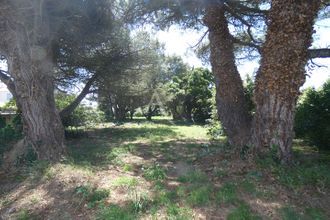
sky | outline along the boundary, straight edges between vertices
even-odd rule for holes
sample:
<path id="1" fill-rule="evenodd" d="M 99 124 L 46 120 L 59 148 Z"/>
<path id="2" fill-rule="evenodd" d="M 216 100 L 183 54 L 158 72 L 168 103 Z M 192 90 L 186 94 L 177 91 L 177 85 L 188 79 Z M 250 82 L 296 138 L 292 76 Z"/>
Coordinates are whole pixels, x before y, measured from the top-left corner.
<path id="1" fill-rule="evenodd" d="M 197 31 L 191 30 L 185 31 L 176 26 L 172 26 L 169 30 L 165 31 L 161 31 L 156 34 L 160 42 L 165 44 L 165 51 L 167 55 L 178 55 L 182 57 L 184 61 L 195 67 L 202 67 L 203 65 L 201 61 L 197 58 L 193 51 L 192 46 L 196 45 L 202 37 L 204 33 L 203 31 Z M 325 67 L 316 68 L 312 71 L 308 71 L 308 75 L 304 84 L 303 88 L 310 87 L 318 88 L 322 86 L 325 81 L 330 78 L 330 58 L 324 58 L 322 59 L 314 59 L 313 62 L 317 64 Z M 329 19 L 325 19 L 316 23 L 315 26 L 314 42 L 311 48 L 323 48 L 330 47 L 330 17 Z M 238 69 L 240 73 L 243 80 L 247 74 L 252 75 L 257 69 L 259 65 L 257 61 L 249 61 L 238 65 Z"/>

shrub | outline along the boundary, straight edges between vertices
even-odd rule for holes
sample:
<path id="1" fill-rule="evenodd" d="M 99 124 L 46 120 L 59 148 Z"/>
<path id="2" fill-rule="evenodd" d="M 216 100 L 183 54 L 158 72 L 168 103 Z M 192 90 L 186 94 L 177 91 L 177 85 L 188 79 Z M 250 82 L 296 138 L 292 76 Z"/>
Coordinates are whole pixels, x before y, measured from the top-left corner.
<path id="1" fill-rule="evenodd" d="M 0 115 L 0 129 L 4 128 L 6 125 L 5 119 Z"/>
<path id="2" fill-rule="evenodd" d="M 294 127 L 297 137 L 303 138 L 316 145 L 319 149 L 326 150 L 330 150 L 330 80 L 328 80 L 323 86 L 320 90 L 311 89 L 307 89 L 300 98 L 297 106 Z"/>
<path id="3" fill-rule="evenodd" d="M 220 121 L 216 120 L 211 120 L 211 122 L 208 126 L 207 134 L 210 138 L 214 140 L 218 139 L 222 136 L 224 136 L 224 132 L 222 127 Z"/>
<path id="4" fill-rule="evenodd" d="M 1 128 L 0 129 L 0 144 L 1 142 L 0 149 L 0 158 L 2 158 L 2 154 L 10 148 L 10 143 L 14 141 L 19 139 L 22 136 L 20 132 L 16 131 L 11 125 L 6 125 L 5 127 Z"/>

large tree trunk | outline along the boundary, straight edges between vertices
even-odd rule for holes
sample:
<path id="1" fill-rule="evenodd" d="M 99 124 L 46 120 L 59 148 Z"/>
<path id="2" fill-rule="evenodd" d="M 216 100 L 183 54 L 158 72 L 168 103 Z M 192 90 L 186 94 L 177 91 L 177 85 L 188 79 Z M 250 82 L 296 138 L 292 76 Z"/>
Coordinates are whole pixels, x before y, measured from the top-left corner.
<path id="1" fill-rule="evenodd" d="M 262 49 L 262 54 L 261 65 L 256 80 L 255 96 L 256 112 L 253 124 L 253 139 L 254 145 L 260 150 L 265 147 L 269 148 L 274 146 L 279 149 L 279 158 L 284 163 L 290 163 L 292 155 L 291 151 L 293 135 L 293 127 L 294 111 L 297 98 L 299 94 L 299 89 L 303 84 L 305 80 L 305 67 L 308 56 L 308 48 L 311 44 L 311 39 L 313 28 L 313 24 L 319 8 L 320 0 L 273 0 L 270 15 L 270 20 L 265 43 Z"/>
<path id="2" fill-rule="evenodd" d="M 204 16 L 204 21 L 209 30 L 209 37 L 211 53 L 210 58 L 213 72 L 215 76 L 216 88 L 216 100 L 219 117 L 225 132 L 228 138 L 229 143 L 235 146 L 242 146 L 247 143 L 249 138 L 251 118 L 248 112 L 247 104 L 244 95 L 243 84 L 236 66 L 235 63 L 235 59 L 233 49 L 233 40 L 228 28 L 228 23 L 224 14 L 224 9 L 220 6 L 212 5 L 207 8 L 205 18 Z"/>
<path id="3" fill-rule="evenodd" d="M 23 51 L 16 49 L 8 58 L 9 68 L 15 79 L 15 88 L 17 101 L 22 112 L 22 117 L 24 122 L 25 128 L 24 130 L 29 142 L 32 146 L 37 154 L 40 160 L 58 161 L 65 153 L 64 140 L 64 130 L 58 113 L 55 107 L 53 78 L 52 73 L 52 66 L 49 60 L 39 60 L 29 59 L 29 54 Z"/>
<path id="4" fill-rule="evenodd" d="M 8 61 L 9 71 L 14 83 L 17 102 L 22 113 L 25 134 L 28 142 L 33 148 L 37 154 L 39 160 L 58 161 L 65 154 L 64 135 L 64 130 L 58 113 L 55 107 L 53 77 L 53 71 L 51 45 L 51 41 L 47 14 L 43 14 L 44 6 L 42 1 L 33 1 L 29 2 L 17 1 L 5 1 L 3 5 L 8 7 L 8 14 L 4 16 L 0 13 L 1 19 L 5 20 L 2 34 L 4 35 L 0 41 L 0 50 L 6 57 Z M 32 6 L 21 10 L 22 5 Z"/>

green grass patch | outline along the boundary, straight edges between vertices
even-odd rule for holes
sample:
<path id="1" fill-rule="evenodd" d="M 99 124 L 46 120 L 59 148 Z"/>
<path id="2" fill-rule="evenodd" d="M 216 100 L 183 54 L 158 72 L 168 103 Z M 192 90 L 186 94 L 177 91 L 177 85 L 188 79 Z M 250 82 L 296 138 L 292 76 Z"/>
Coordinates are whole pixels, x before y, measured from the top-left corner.
<path id="1" fill-rule="evenodd" d="M 315 208 L 307 208 L 305 211 L 306 219 L 313 220 L 326 220 L 327 218 L 323 210 Z"/>
<path id="2" fill-rule="evenodd" d="M 166 177 L 166 173 L 164 169 L 158 164 L 154 164 L 154 165 L 147 167 L 143 169 L 143 175 L 147 180 L 156 181 L 160 181 L 165 179 Z"/>
<path id="3" fill-rule="evenodd" d="M 234 184 L 230 183 L 226 183 L 216 192 L 215 197 L 217 202 L 220 203 L 234 203 L 238 200 L 237 193 L 237 186 Z"/>
<path id="4" fill-rule="evenodd" d="M 89 185 L 83 185 L 85 186 L 80 186 L 75 189 L 75 194 L 81 197 L 87 202 L 87 206 L 88 208 L 92 208 L 98 205 L 99 204 L 110 195 L 110 191 L 105 189 L 99 189 L 92 187 Z"/>
<path id="5" fill-rule="evenodd" d="M 240 183 L 240 187 L 246 192 L 250 194 L 256 195 L 257 194 L 257 190 L 255 184 L 251 181 L 246 179 L 244 180 Z"/>
<path id="6" fill-rule="evenodd" d="M 279 210 L 283 220 L 300 220 L 302 219 L 302 215 L 301 215 L 295 211 L 292 207 L 288 206 L 284 207 L 283 207 Z"/>
<path id="7" fill-rule="evenodd" d="M 214 170 L 214 175 L 217 177 L 222 178 L 227 176 L 227 172 L 223 169 L 222 168 L 218 168 Z"/>
<path id="8" fill-rule="evenodd" d="M 146 193 L 140 193 L 135 189 L 130 192 L 130 194 L 131 200 L 129 204 L 130 211 L 131 210 L 132 210 L 136 213 L 143 213 L 147 211 L 151 206 L 152 205 L 152 201 L 151 201 Z"/>
<path id="9" fill-rule="evenodd" d="M 167 219 L 172 220 L 188 220 L 193 219 L 193 213 L 191 209 L 187 207 L 181 207 L 176 204 L 169 204 L 166 209 L 167 217 Z"/>
<path id="10" fill-rule="evenodd" d="M 188 173 L 185 175 L 181 175 L 183 176 L 178 177 L 178 181 L 184 183 L 203 183 L 208 182 L 208 178 L 206 174 L 200 171 L 193 171 Z"/>
<path id="11" fill-rule="evenodd" d="M 97 220 L 133 220 L 137 219 L 137 217 L 135 213 L 127 208 L 123 208 L 117 205 L 112 205 L 105 207 L 101 208 L 97 215 Z"/>
<path id="12" fill-rule="evenodd" d="M 21 209 L 23 210 L 20 210 L 17 214 L 15 219 L 18 220 L 33 220 L 37 219 L 36 216 L 35 216 L 32 214 L 26 209 Z"/>
<path id="13" fill-rule="evenodd" d="M 154 199 L 155 203 L 160 204 L 158 205 L 163 205 L 170 204 L 177 200 L 178 196 L 176 190 L 172 190 L 170 191 L 165 189 L 161 189 L 163 190 L 156 191 L 156 195 Z"/>
<path id="14" fill-rule="evenodd" d="M 124 171 L 129 172 L 133 171 L 134 168 L 133 165 L 129 164 L 124 164 L 122 168 Z"/>
<path id="15" fill-rule="evenodd" d="M 208 185 L 205 186 L 193 187 L 188 194 L 187 198 L 186 199 L 187 203 L 192 206 L 204 206 L 209 204 L 210 202 L 212 191 L 212 187 Z"/>
<path id="16" fill-rule="evenodd" d="M 120 177 L 114 180 L 112 185 L 116 187 L 134 187 L 138 185 L 138 181 L 137 179 L 133 177 L 123 176 L 124 177 Z"/>
<path id="17" fill-rule="evenodd" d="M 276 157 L 276 151 L 272 150 L 272 151 L 257 160 L 259 166 L 264 169 L 268 172 L 272 172 L 279 182 L 293 190 L 296 190 L 302 187 L 307 186 L 316 186 L 321 189 L 330 186 L 330 174 L 329 170 L 330 168 L 330 164 L 328 160 L 320 160 L 326 156 L 322 155 L 318 155 L 318 157 L 306 157 L 303 152 L 294 152 L 295 156 L 295 161 L 291 166 L 287 166 L 281 165 Z"/>
<path id="18" fill-rule="evenodd" d="M 329 170 L 330 168 L 328 165 L 322 164 L 314 164 L 309 167 L 308 167 L 304 164 L 305 165 L 300 164 L 290 168 L 279 167 L 276 172 L 278 176 L 279 181 L 292 189 L 306 185 L 315 186 L 322 188 L 329 186 L 330 186 L 330 174 Z"/>
<path id="19" fill-rule="evenodd" d="M 244 203 L 243 203 L 239 205 L 240 206 L 236 208 L 229 213 L 227 217 L 227 220 L 261 220 L 262 218 L 258 216 L 253 213 L 248 205 Z"/>

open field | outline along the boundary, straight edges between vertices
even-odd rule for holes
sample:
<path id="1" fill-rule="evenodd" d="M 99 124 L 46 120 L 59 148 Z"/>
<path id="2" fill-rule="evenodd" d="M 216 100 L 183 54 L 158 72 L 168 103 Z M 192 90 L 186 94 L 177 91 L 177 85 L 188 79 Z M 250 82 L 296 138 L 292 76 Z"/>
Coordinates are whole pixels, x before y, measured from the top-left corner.
<path id="1" fill-rule="evenodd" d="M 60 164 L 50 165 L 44 162 L 35 162 L 13 175 L 0 178 L 0 219 L 92 219 L 229 219 L 233 220 L 246 219 L 330 219 L 330 155 L 316 152 L 297 140 L 294 148 L 297 165 L 290 168 L 283 168 L 270 157 L 260 158 L 256 164 L 244 159 L 244 153 L 235 153 L 225 142 L 225 138 L 217 141 L 210 141 L 207 135 L 207 128 L 199 125 L 175 124 L 165 118 L 158 118 L 151 123 L 141 119 L 118 125 L 110 123 L 101 125 L 86 132 L 81 137 L 68 139 L 69 157 Z"/>

